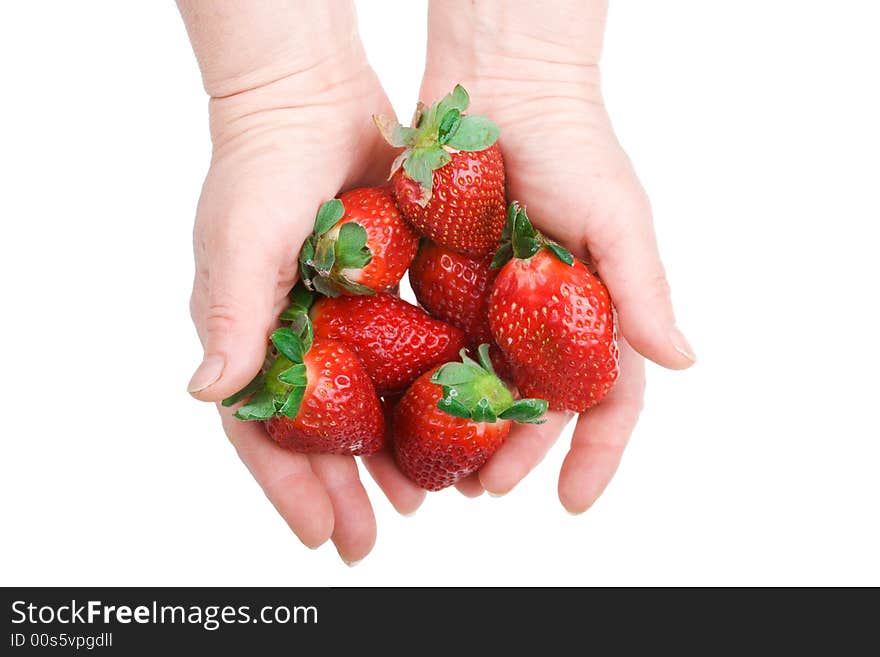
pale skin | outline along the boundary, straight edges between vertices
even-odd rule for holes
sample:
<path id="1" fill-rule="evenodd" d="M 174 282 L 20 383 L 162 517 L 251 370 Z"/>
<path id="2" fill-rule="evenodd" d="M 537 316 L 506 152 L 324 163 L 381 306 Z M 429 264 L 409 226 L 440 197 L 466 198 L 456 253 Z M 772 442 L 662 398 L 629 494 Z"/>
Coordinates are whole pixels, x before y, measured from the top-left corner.
<path id="1" fill-rule="evenodd" d="M 216 403 L 244 386 L 260 368 L 271 329 L 296 278 L 296 255 L 312 227 L 317 206 L 343 189 L 383 181 L 393 154 L 383 143 L 369 115 L 394 114 L 377 78 L 365 60 L 352 5 L 346 0 L 317 3 L 300 0 L 178 0 L 210 98 L 213 157 L 198 206 L 194 236 L 196 267 L 191 309 L 205 355 L 188 388 L 195 398 Z M 524 202 L 535 225 L 582 257 L 591 259 L 609 288 L 617 308 L 621 333 L 621 378 L 609 397 L 577 419 L 571 445 L 560 472 L 558 492 L 563 507 L 575 514 L 594 504 L 615 472 L 642 405 L 645 357 L 667 368 L 684 369 L 696 361 L 692 349 L 676 327 L 666 277 L 658 254 L 649 202 L 613 132 L 602 102 L 599 68 L 606 4 L 592 0 L 553 2 L 552 10 L 538 2 L 431 0 L 427 63 L 420 97 L 429 103 L 461 83 L 471 92 L 472 112 L 486 114 L 501 126 L 509 196 Z M 330 539 L 349 565 L 367 556 L 375 540 L 377 524 L 353 457 L 297 455 L 274 446 L 258 423 L 239 422 L 220 407 L 224 428 L 240 457 L 301 542 L 314 549 Z M 478 473 L 457 485 L 465 495 L 506 494 L 540 461 L 572 416 L 555 411 L 543 426 L 517 425 L 504 445 Z M 367 469 L 399 513 L 414 513 L 426 496 L 399 472 L 386 453 L 364 459 Z"/>

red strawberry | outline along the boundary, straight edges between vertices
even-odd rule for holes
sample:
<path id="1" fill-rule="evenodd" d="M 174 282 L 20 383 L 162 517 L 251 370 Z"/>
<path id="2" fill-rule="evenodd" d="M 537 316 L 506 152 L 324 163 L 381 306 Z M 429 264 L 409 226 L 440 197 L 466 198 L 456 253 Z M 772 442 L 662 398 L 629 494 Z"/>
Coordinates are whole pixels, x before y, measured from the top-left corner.
<path id="1" fill-rule="evenodd" d="M 581 412 L 599 402 L 612 388 L 619 375 L 615 311 L 605 285 L 565 249 L 536 232 L 523 209 L 514 202 L 510 208 L 505 236 L 511 239 L 500 248 L 492 265 L 499 266 L 505 262 L 495 281 L 490 299 L 489 322 L 495 340 L 511 365 L 514 382 L 522 394 L 548 398 L 551 409 Z"/>
<path id="2" fill-rule="evenodd" d="M 451 362 L 427 372 L 415 381 L 397 405 L 391 429 L 396 459 L 401 471 L 419 486 L 428 490 L 438 490 L 450 486 L 479 469 L 500 446 L 510 431 L 512 421 L 539 423 L 548 406 L 544 400 L 532 399 L 514 400 L 510 392 L 493 372 L 488 356 L 488 344 L 479 348 L 480 363 L 473 361 L 462 352 L 462 362 Z"/>
<path id="3" fill-rule="evenodd" d="M 307 286 L 329 296 L 360 294 L 370 294 L 395 289 L 415 254 L 419 239 L 401 216 L 389 191 L 383 188 L 360 188 L 349 191 L 323 204 L 317 215 L 314 232 L 303 246 L 300 256 L 302 279 Z"/>
<path id="4" fill-rule="evenodd" d="M 270 437 L 282 447 L 298 452 L 364 455 L 377 452 L 384 444 L 385 424 L 379 399 L 364 367 L 352 349 L 342 342 L 317 338 L 312 342 L 310 327 L 306 325 L 299 333 L 290 328 L 281 328 L 272 333 L 271 339 L 279 353 L 265 374 L 261 374 L 243 390 L 222 402 L 226 407 L 249 397 L 248 402 L 236 411 L 235 417 L 242 420 L 262 420 Z"/>
<path id="5" fill-rule="evenodd" d="M 384 396 L 402 393 L 421 374 L 436 365 L 451 360 L 466 344 L 465 336 L 459 329 L 434 319 L 419 308 L 399 298 L 386 294 L 379 294 L 372 297 L 352 297 L 322 298 L 313 305 L 311 315 L 316 337 L 345 341 L 351 345 L 362 361 L 379 394 Z"/>
<path id="6" fill-rule="evenodd" d="M 491 252 L 497 245 L 505 223 L 504 165 L 497 141 L 500 129 L 483 116 L 462 114 L 469 104 L 468 93 L 459 84 L 452 93 L 427 109 L 420 103 L 413 121 L 413 127 L 407 128 L 386 117 L 373 116 L 384 138 L 393 146 L 405 148 L 392 165 L 393 193 L 402 214 L 420 233 L 445 246 L 464 253 L 483 254 Z"/>
<path id="7" fill-rule="evenodd" d="M 509 379 L 509 368 L 494 342 L 488 322 L 488 304 L 492 286 L 499 270 L 491 268 L 492 254 L 474 257 L 461 254 L 424 238 L 409 270 L 409 280 L 418 301 L 433 317 L 446 322 L 463 330 L 473 351 L 482 343 L 491 343 L 490 356 L 497 372 L 504 379 Z"/>
<path id="8" fill-rule="evenodd" d="M 492 341 L 488 321 L 488 298 L 498 270 L 490 268 L 492 254 L 474 257 L 461 254 L 428 240 L 423 240 L 409 270 L 409 280 L 419 302 L 433 317 L 452 324 L 463 330 L 471 343 L 476 345 Z"/>

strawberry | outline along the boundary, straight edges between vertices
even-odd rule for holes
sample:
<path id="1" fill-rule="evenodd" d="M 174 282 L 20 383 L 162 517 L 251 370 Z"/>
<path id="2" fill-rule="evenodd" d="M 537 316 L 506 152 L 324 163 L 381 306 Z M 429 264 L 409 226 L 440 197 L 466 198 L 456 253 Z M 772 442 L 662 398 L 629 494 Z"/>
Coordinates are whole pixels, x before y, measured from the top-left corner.
<path id="1" fill-rule="evenodd" d="M 279 353 L 264 374 L 260 374 L 242 391 L 223 401 L 225 407 L 245 399 L 249 400 L 234 413 L 239 420 L 262 420 L 269 436 L 282 447 L 296 452 L 362 455 L 375 453 L 384 445 L 385 423 L 379 399 L 364 367 L 353 350 L 342 342 L 312 337 L 312 331 L 307 320 L 300 319 L 298 331 L 290 327 L 279 328 L 271 334 L 271 341 Z"/>
<path id="2" fill-rule="evenodd" d="M 492 370 L 487 343 L 478 348 L 480 363 L 471 360 L 462 349 L 460 362 L 451 362 L 434 368 L 417 379 L 405 394 L 396 408 L 391 430 L 396 460 L 402 472 L 422 488 L 434 491 L 448 487 L 479 469 L 502 444 L 510 431 L 512 422 L 541 423 L 548 402 L 538 399 L 521 399 L 516 402 L 510 392 Z"/>
<path id="3" fill-rule="evenodd" d="M 315 303 L 310 312 L 316 337 L 343 341 L 349 344 L 359 356 L 378 393 L 383 396 L 402 393 L 423 372 L 454 357 L 466 344 L 465 336 L 459 329 L 434 319 L 419 308 L 397 297 L 387 294 L 378 294 L 372 297 L 352 297 L 322 298 Z"/>
<path id="4" fill-rule="evenodd" d="M 383 188 L 359 188 L 344 193 L 338 198 L 323 203 L 318 212 L 313 233 L 304 244 L 300 254 L 302 279 L 306 286 L 328 296 L 364 294 L 387 291 L 396 287 L 414 256 L 418 245 L 418 238 L 400 214 L 389 191 Z"/>
<path id="5" fill-rule="evenodd" d="M 463 330 L 473 351 L 482 343 L 491 343 L 490 356 L 497 372 L 504 379 L 509 379 L 509 368 L 494 342 L 488 322 L 488 306 L 489 296 L 498 270 L 491 268 L 492 254 L 474 257 L 459 253 L 424 238 L 415 257 L 410 266 L 409 280 L 418 301 L 433 317 L 457 327 Z"/>
<path id="6" fill-rule="evenodd" d="M 464 255 L 426 239 L 422 242 L 409 270 L 409 280 L 418 301 L 432 316 L 462 329 L 472 344 L 478 345 L 492 340 L 488 322 L 488 298 L 498 270 L 490 268 L 492 254 L 475 257 Z"/>
<path id="7" fill-rule="evenodd" d="M 522 394 L 547 398 L 551 409 L 581 412 L 599 402 L 613 387 L 619 375 L 615 311 L 605 285 L 565 249 L 535 231 L 524 209 L 514 202 L 509 209 L 504 243 L 493 261 L 495 268 L 503 265 L 495 280 L 490 300 L 489 323 L 496 342 L 511 365 L 513 380 Z"/>
<path id="8" fill-rule="evenodd" d="M 484 116 L 462 114 L 469 104 L 469 95 L 459 84 L 452 93 L 430 107 L 419 104 L 411 127 L 407 129 L 388 117 L 374 116 L 374 121 L 385 139 L 393 146 L 406 148 L 395 160 L 391 168 L 392 191 L 402 214 L 420 233 L 445 246 L 464 253 L 484 254 L 496 249 L 505 221 L 505 177 L 503 161 L 497 140 L 501 130 Z"/>

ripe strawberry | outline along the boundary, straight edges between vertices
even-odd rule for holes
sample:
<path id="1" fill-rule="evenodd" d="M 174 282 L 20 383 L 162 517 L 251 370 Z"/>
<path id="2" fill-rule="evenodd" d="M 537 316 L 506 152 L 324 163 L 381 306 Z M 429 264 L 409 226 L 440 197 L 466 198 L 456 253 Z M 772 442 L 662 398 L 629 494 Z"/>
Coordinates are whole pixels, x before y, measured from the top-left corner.
<path id="1" fill-rule="evenodd" d="M 393 289 L 399 282 L 416 252 L 419 238 L 401 216 L 389 191 L 383 188 L 358 188 L 342 194 L 339 198 L 328 201 L 321 206 L 316 219 L 314 232 L 303 246 L 300 256 L 302 278 L 306 286 L 328 296 L 363 294 L 368 295 Z"/>
<path id="2" fill-rule="evenodd" d="M 479 469 L 500 446 L 510 431 L 512 421 L 540 424 L 548 402 L 538 399 L 521 399 L 515 402 L 510 392 L 494 373 L 488 355 L 488 345 L 484 344 L 479 347 L 479 363 L 468 358 L 463 350 L 461 354 L 462 362 L 451 362 L 435 368 L 419 377 L 404 395 L 396 409 L 391 429 L 396 460 L 403 473 L 423 489 L 440 490 L 453 484 Z"/>
<path id="3" fill-rule="evenodd" d="M 534 230 L 523 208 L 514 202 L 510 207 L 505 235 L 509 240 L 499 249 L 492 266 L 503 266 L 495 280 L 490 300 L 489 321 L 492 334 L 511 366 L 514 382 L 522 394 L 540 396 L 549 400 L 550 409 L 581 412 L 599 402 L 612 388 L 618 377 L 618 350 L 614 309 L 605 285 L 566 250 Z"/>
<path id="4" fill-rule="evenodd" d="M 497 372 L 502 379 L 509 379 L 509 367 L 494 342 L 488 322 L 488 304 L 492 286 L 499 270 L 491 268 L 492 254 L 474 257 L 458 253 L 424 238 L 409 270 L 409 280 L 418 301 L 433 317 L 446 322 L 463 330 L 474 353 L 480 344 L 490 343 L 490 356 Z"/>
<path id="5" fill-rule="evenodd" d="M 419 308 L 399 298 L 386 294 L 379 294 L 372 297 L 352 297 L 322 298 L 315 303 L 310 312 L 316 337 L 343 341 L 349 344 L 359 356 L 378 393 L 383 396 L 402 393 L 418 376 L 432 367 L 452 359 L 466 344 L 465 336 L 459 329 L 434 319 Z"/>
<path id="6" fill-rule="evenodd" d="M 272 332 L 271 340 L 279 353 L 266 372 L 260 375 L 239 393 L 223 401 L 225 407 L 250 398 L 234 415 L 241 420 L 261 420 L 271 438 L 282 447 L 296 452 L 359 455 L 376 453 L 384 444 L 385 423 L 379 399 L 364 367 L 352 349 L 342 342 L 317 338 L 312 341 L 311 328 L 306 321 L 301 323 L 299 331 L 285 327 Z"/>
<path id="7" fill-rule="evenodd" d="M 407 128 L 386 117 L 374 116 L 374 120 L 383 136 L 393 147 L 405 147 L 392 166 L 393 193 L 402 214 L 420 233 L 445 246 L 464 253 L 486 254 L 496 247 L 504 226 L 505 216 L 505 175 L 501 152 L 496 142 L 501 130 L 484 116 L 462 114 L 469 104 L 469 96 L 459 84 L 452 93 L 428 108 L 420 103 L 413 121 L 413 127 Z"/>
<path id="8" fill-rule="evenodd" d="M 454 325 L 463 330 L 471 343 L 476 345 L 492 341 L 488 321 L 488 298 L 498 270 L 490 268 L 492 254 L 474 257 L 461 254 L 426 239 L 422 242 L 409 270 L 409 280 L 418 301 L 433 317 Z"/>

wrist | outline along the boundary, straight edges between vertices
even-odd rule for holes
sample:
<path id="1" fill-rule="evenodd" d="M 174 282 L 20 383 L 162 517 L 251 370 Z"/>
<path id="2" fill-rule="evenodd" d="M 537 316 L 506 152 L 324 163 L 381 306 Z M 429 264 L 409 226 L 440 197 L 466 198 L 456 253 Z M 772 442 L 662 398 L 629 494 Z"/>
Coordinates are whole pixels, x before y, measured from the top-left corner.
<path id="1" fill-rule="evenodd" d="M 358 34 L 355 11 L 351 2 L 310 3 L 269 0 L 253 3 L 236 0 L 177 0 L 201 70 L 205 89 L 212 98 L 223 98 L 268 85 L 277 80 L 294 77 L 314 82 L 320 75 L 320 69 L 339 67 L 340 62 L 365 57 Z"/>
<path id="2" fill-rule="evenodd" d="M 598 1 L 560 1 L 549 8 L 540 4 L 487 0 L 478 4 L 431 0 L 429 14 L 428 47 L 422 99 L 426 101 L 447 92 L 450 85 L 461 81 L 479 103 L 499 101 L 505 96 L 537 97 L 551 93 L 583 98 L 592 102 L 600 102 L 599 69 L 607 3 Z"/>

